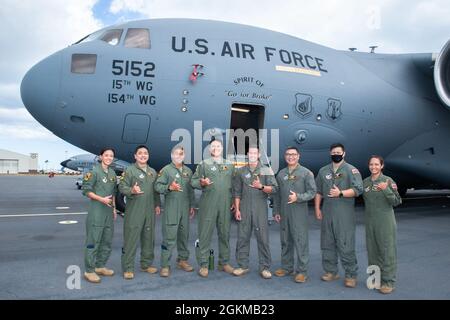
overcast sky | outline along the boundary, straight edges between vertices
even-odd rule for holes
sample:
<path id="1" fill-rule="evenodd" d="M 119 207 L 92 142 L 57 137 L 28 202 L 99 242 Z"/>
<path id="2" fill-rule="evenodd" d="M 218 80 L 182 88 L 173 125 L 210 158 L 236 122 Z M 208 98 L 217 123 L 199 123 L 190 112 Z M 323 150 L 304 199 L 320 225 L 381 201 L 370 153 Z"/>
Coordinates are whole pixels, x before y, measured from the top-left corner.
<path id="1" fill-rule="evenodd" d="M 65 157 L 86 152 L 63 141 L 37 123 L 25 109 L 20 97 L 20 82 L 27 70 L 46 56 L 69 45 L 100 28 L 122 21 L 147 18 L 191 18 L 219 20 L 246 24 L 278 31 L 337 49 L 356 47 L 361 51 L 367 51 L 370 45 L 379 45 L 377 51 L 385 53 L 438 52 L 450 37 L 450 0 L 385 0 L 375 1 L 353 0 L 320 0 L 316 1 L 288 0 L 279 1 L 257 0 L 252 1 L 238 0 L 217 1 L 213 0 L 79 0 L 1 0 L 0 14 L 0 148 L 27 154 L 34 152 L 39 153 L 41 168 L 45 160 L 49 160 L 48 168 L 60 168 L 59 164 Z"/>

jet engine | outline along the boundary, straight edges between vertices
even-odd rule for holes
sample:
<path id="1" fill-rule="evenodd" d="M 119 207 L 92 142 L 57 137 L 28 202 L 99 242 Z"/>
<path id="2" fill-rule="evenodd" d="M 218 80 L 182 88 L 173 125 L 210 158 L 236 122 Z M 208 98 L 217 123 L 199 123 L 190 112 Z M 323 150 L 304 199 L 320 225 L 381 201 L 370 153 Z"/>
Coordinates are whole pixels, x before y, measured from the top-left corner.
<path id="1" fill-rule="evenodd" d="M 440 99 L 446 108 L 450 110 L 450 39 L 444 46 L 438 55 L 435 61 L 434 72 L 434 81 L 436 90 Z"/>

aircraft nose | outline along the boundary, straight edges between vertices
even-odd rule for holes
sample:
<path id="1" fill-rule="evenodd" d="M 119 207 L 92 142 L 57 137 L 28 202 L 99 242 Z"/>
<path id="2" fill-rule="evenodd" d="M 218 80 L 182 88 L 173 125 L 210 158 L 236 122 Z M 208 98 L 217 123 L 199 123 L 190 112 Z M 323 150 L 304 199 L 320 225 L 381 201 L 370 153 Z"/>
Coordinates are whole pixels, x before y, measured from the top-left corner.
<path id="1" fill-rule="evenodd" d="M 62 54 L 58 52 L 46 58 L 35 65 L 25 74 L 21 84 L 21 97 L 24 105 L 34 118 L 51 131 L 53 123 L 53 118 L 56 108 L 57 100 L 59 96 L 60 80 Z"/>
<path id="2" fill-rule="evenodd" d="M 67 167 L 67 162 L 68 164 L 69 160 L 66 160 L 60 163 L 60 165 L 64 167 Z"/>

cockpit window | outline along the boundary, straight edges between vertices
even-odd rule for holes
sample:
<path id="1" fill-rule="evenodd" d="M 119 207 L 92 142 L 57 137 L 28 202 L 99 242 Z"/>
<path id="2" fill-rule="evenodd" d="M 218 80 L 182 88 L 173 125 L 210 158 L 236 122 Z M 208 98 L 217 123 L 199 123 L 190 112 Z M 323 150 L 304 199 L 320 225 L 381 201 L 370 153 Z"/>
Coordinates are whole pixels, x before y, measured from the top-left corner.
<path id="1" fill-rule="evenodd" d="M 123 32 L 123 30 L 121 29 L 111 29 L 111 30 L 104 31 L 106 32 L 99 38 L 103 41 L 106 42 L 111 45 L 117 45 L 120 41 L 121 36 Z"/>
<path id="2" fill-rule="evenodd" d="M 95 73 L 97 56 L 96 54 L 73 54 L 72 56 L 71 67 L 71 73 L 86 74 L 91 74 Z"/>
<path id="3" fill-rule="evenodd" d="M 150 47 L 150 36 L 149 31 L 148 29 L 140 28 L 129 28 L 126 35 L 125 40 L 125 47 L 132 48 L 145 48 L 149 49 Z"/>
<path id="4" fill-rule="evenodd" d="M 99 36 L 102 32 L 100 29 L 99 31 L 97 31 L 84 37 L 78 41 L 73 44 L 77 44 L 91 41 L 98 38 Z"/>

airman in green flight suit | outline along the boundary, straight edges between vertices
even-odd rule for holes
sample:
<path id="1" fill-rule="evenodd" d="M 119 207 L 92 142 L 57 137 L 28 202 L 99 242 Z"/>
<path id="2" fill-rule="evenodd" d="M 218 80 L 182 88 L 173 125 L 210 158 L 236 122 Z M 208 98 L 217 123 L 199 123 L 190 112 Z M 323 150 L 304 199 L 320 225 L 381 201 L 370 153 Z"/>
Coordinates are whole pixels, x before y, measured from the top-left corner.
<path id="1" fill-rule="evenodd" d="M 260 275 L 265 279 L 269 279 L 272 275 L 270 271 L 271 262 L 271 258 L 269 242 L 268 207 L 267 196 L 277 191 L 277 183 L 272 170 L 268 167 L 261 164 L 259 160 L 260 156 L 258 147 L 254 146 L 250 146 L 248 150 L 248 164 L 236 170 L 236 174 L 233 183 L 233 196 L 235 200 L 235 217 L 238 222 L 238 239 L 236 247 L 236 257 L 239 267 L 232 273 L 237 276 L 241 276 L 249 271 L 249 262 L 250 240 L 253 230 L 255 233 L 258 245 L 259 267 Z"/>
<path id="2" fill-rule="evenodd" d="M 86 227 L 85 272 L 84 276 L 87 281 L 98 284 L 101 280 L 98 275 L 109 276 L 114 275 L 114 271 L 105 267 L 110 255 L 114 230 L 114 221 L 117 216 L 115 208 L 115 197 L 117 190 L 117 178 L 115 172 L 109 167 L 114 159 L 114 150 L 110 148 L 101 149 L 99 156 L 102 163 L 94 165 L 93 169 L 84 176 L 82 187 L 83 196 L 84 195 L 91 199 L 89 206 L 86 222 Z"/>
<path id="3" fill-rule="evenodd" d="M 396 184 L 391 177 L 386 176 L 381 172 L 384 167 L 384 161 L 381 156 L 375 155 L 369 159 L 369 169 L 372 175 L 363 180 L 364 191 L 363 195 L 365 207 L 366 243 L 368 254 L 368 266 L 374 265 L 379 267 L 381 272 L 381 286 L 378 290 L 384 294 L 389 294 L 395 289 L 397 263 L 396 258 L 396 224 L 393 207 L 402 203 L 402 200 L 398 192 Z"/>
<path id="4" fill-rule="evenodd" d="M 189 218 L 193 218 L 195 213 L 194 208 L 194 204 L 195 198 L 194 191 L 190 183 L 193 172 L 183 163 L 185 155 L 184 150 L 182 146 L 175 146 L 171 153 L 172 162 L 164 167 L 159 174 L 155 186 L 156 191 L 165 196 L 164 209 L 162 216 L 162 232 L 163 238 L 161 248 L 161 266 L 160 275 L 167 278 L 170 274 L 170 260 L 173 248 L 177 246 L 178 255 L 177 262 L 178 268 L 188 272 L 193 271 L 193 267 L 188 263 L 189 255 L 188 245 L 189 233 Z"/>
<path id="5" fill-rule="evenodd" d="M 234 270 L 230 263 L 230 247 L 229 243 L 231 216 L 232 202 L 232 180 L 234 173 L 234 165 L 229 161 L 223 158 L 223 145 L 221 140 L 216 139 L 211 142 L 209 146 L 211 157 L 200 162 L 191 180 L 192 187 L 202 190 L 199 206 L 198 221 L 198 243 L 196 247 L 196 253 L 197 261 L 200 267 L 199 274 L 202 277 L 208 277 L 208 258 L 211 247 L 211 239 L 214 228 L 217 226 L 219 242 L 219 270 L 232 274 Z"/>
<path id="6" fill-rule="evenodd" d="M 157 273 L 157 268 L 151 265 L 154 258 L 155 214 L 160 215 L 160 195 L 155 191 L 154 186 L 157 176 L 156 171 L 147 164 L 149 157 L 149 149 L 144 145 L 140 145 L 135 150 L 134 156 L 136 161 L 134 164 L 129 166 L 123 174 L 119 187 L 120 192 L 126 196 L 126 204 L 124 220 L 124 246 L 122 250 L 122 269 L 124 273 L 124 278 L 129 280 L 134 278 L 134 273 L 135 257 L 139 240 L 141 244 L 141 256 L 140 263 L 142 271 L 150 273 Z"/>
<path id="7" fill-rule="evenodd" d="M 356 287 L 357 270 L 358 270 L 355 248 L 356 216 L 355 213 L 355 198 L 362 194 L 363 188 L 361 174 L 355 167 L 345 162 L 345 149 L 342 144 L 337 143 L 330 146 L 330 152 L 332 163 L 321 168 L 316 178 L 316 183 L 318 192 L 315 198 L 315 210 L 316 218 L 321 221 L 321 236 L 322 264 L 325 274 L 320 278 L 324 281 L 332 281 L 339 278 L 338 271 L 338 257 L 340 258 L 345 274 L 345 279 L 344 283 L 346 287 L 352 288 Z M 323 209 L 320 208 L 322 199 L 323 199 Z"/>
<path id="8" fill-rule="evenodd" d="M 313 173 L 308 169 L 300 165 L 299 161 L 300 157 L 300 151 L 295 147 L 288 147 L 285 152 L 285 160 L 288 166 L 280 171 L 277 175 L 278 191 L 274 198 L 274 217 L 276 222 L 281 223 L 280 236 L 282 250 L 281 255 L 281 260 L 282 266 L 275 271 L 275 275 L 280 277 L 290 274 L 295 274 L 294 281 L 300 283 L 306 282 L 307 278 L 307 271 L 309 260 L 308 201 L 314 199 L 316 192 L 316 187 Z M 295 270 L 294 261 L 294 253 L 297 253 L 297 270 Z"/>

